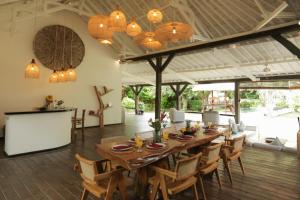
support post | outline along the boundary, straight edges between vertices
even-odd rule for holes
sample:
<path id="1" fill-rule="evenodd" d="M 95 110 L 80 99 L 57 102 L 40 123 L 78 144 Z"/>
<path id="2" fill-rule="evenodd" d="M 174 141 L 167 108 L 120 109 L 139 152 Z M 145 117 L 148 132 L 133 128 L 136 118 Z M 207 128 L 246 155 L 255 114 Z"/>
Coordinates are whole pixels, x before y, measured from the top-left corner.
<path id="1" fill-rule="evenodd" d="M 235 108 L 234 107 L 235 113 L 235 119 L 236 123 L 240 123 L 240 94 L 239 87 L 240 83 L 236 81 L 235 84 L 234 98 L 234 102 Z"/>
<path id="2" fill-rule="evenodd" d="M 180 98 L 182 94 L 188 85 L 189 84 L 184 84 L 182 88 L 181 89 L 181 84 L 177 84 L 173 85 L 171 84 L 170 86 L 174 93 L 175 93 L 176 103 L 176 109 L 179 110 L 180 110 Z"/>
<path id="3" fill-rule="evenodd" d="M 136 116 L 138 114 L 138 110 L 139 96 L 140 93 L 143 88 L 143 86 L 130 86 L 130 87 L 132 90 L 135 96 L 135 112 Z"/>
<path id="4" fill-rule="evenodd" d="M 175 54 L 170 54 L 164 62 L 163 64 L 162 59 L 162 57 L 156 57 L 156 63 L 154 63 L 152 59 L 148 59 L 148 61 L 152 68 L 155 70 L 156 74 L 156 79 L 155 104 L 155 119 L 159 119 L 160 118 L 161 100 L 161 96 L 162 78 L 162 73 L 163 71 L 168 65 L 172 60 L 174 58 Z"/>

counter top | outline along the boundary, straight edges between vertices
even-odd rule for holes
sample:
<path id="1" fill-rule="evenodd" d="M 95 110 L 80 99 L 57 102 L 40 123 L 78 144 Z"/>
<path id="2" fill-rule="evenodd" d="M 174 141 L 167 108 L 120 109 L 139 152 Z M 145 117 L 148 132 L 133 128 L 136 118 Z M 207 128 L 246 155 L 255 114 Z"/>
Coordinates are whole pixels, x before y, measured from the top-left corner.
<path id="1" fill-rule="evenodd" d="M 72 108 L 67 108 L 63 109 L 57 109 L 41 110 L 35 110 L 27 111 L 11 112 L 5 112 L 5 115 L 15 115 L 28 114 L 32 114 L 47 113 L 63 112 L 71 111 L 75 109 Z"/>

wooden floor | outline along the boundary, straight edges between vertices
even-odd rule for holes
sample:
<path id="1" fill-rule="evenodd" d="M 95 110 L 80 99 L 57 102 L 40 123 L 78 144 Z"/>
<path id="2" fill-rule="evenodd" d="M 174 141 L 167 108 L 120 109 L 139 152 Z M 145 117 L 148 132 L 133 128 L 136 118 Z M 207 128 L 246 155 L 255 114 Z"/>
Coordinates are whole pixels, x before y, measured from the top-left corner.
<path id="1" fill-rule="evenodd" d="M 72 170 L 75 152 L 79 152 L 91 159 L 99 159 L 99 157 L 95 152 L 94 147 L 101 137 L 108 137 L 112 135 L 131 135 L 137 130 L 144 130 L 144 124 L 136 124 L 136 118 L 131 116 L 127 122 L 128 126 L 118 125 L 108 126 L 102 129 L 94 128 L 87 129 L 86 140 L 83 144 L 78 137 L 77 143 L 61 149 L 45 152 L 10 158 L 4 158 L 0 159 L 0 200 L 33 200 L 38 199 L 65 200 L 71 200 L 80 199 L 81 189 L 81 184 L 79 175 Z M 204 183 L 208 199 L 211 200 L 249 200 L 292 200 L 300 199 L 300 163 L 295 154 L 291 154 L 279 152 L 272 152 L 259 149 L 250 148 L 246 148 L 243 154 L 243 159 L 247 175 L 243 176 L 237 163 L 232 163 L 232 170 L 234 183 L 232 187 L 225 172 L 220 164 L 221 178 L 223 186 L 222 190 L 218 189 L 216 178 L 207 178 Z M 174 199 L 193 199 L 192 191 L 188 191 L 175 197 Z M 130 199 L 137 199 L 134 194 L 133 190 L 130 186 L 128 189 Z M 118 194 L 116 194 L 114 199 L 119 199 Z M 91 197 L 88 199 L 96 199 Z"/>

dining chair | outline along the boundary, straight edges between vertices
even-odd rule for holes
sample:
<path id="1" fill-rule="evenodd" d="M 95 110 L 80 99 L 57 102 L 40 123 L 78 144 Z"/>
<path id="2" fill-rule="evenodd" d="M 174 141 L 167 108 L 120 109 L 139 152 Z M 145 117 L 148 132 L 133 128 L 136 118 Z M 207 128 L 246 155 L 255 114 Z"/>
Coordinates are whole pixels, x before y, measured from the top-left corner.
<path id="1" fill-rule="evenodd" d="M 206 200 L 206 196 L 203 181 L 203 177 L 208 174 L 213 173 L 215 173 L 217 178 L 218 184 L 220 189 L 222 189 L 222 185 L 221 184 L 218 170 L 220 155 L 221 148 L 224 143 L 225 142 L 216 144 L 213 145 L 205 147 L 207 148 L 202 149 L 202 156 L 200 161 L 199 172 L 198 176 L 204 200 Z"/>
<path id="2" fill-rule="evenodd" d="M 149 181 L 152 186 L 152 191 L 150 194 L 150 200 L 155 200 L 159 188 L 161 190 L 162 194 L 164 200 L 168 200 L 169 199 L 168 195 L 174 195 L 183 191 L 189 188 L 193 187 L 194 191 L 195 199 L 199 199 L 196 183 L 197 183 L 197 178 L 194 176 L 197 175 L 197 170 L 199 166 L 199 162 L 202 154 L 202 152 L 191 157 L 185 158 L 178 161 L 173 171 L 169 170 L 160 167 L 154 166 L 149 167 L 156 172 L 152 181 Z"/>
<path id="3" fill-rule="evenodd" d="M 83 140 L 84 142 L 85 136 L 84 138 L 85 126 L 85 114 L 86 110 L 84 108 L 82 111 L 82 117 L 80 118 L 77 117 L 78 113 L 78 109 L 76 107 L 74 117 L 72 117 L 72 140 L 73 138 L 76 142 L 77 135 L 76 131 L 77 127 L 77 125 L 81 125 L 82 142 Z"/>
<path id="4" fill-rule="evenodd" d="M 97 167 L 102 166 L 95 161 L 89 160 L 83 157 L 76 153 L 75 157 L 79 164 L 80 172 L 81 177 L 83 181 L 82 182 L 83 190 L 81 200 L 86 200 L 89 194 L 90 193 L 99 198 L 103 197 L 106 200 L 111 200 L 114 192 L 118 190 L 120 193 L 122 199 L 125 200 L 127 199 L 126 182 L 124 177 L 122 174 L 123 169 L 117 169 L 109 171 L 103 171 Z"/>
<path id="5" fill-rule="evenodd" d="M 224 166 L 228 173 L 231 184 L 232 184 L 232 176 L 231 171 L 229 165 L 229 163 L 235 160 L 238 160 L 243 174 L 245 174 L 245 172 L 243 164 L 241 158 L 241 154 L 243 149 L 243 145 L 245 140 L 245 135 L 232 139 L 227 139 L 226 142 L 227 142 L 226 145 L 223 146 L 222 151 L 222 158 L 224 165 Z"/>

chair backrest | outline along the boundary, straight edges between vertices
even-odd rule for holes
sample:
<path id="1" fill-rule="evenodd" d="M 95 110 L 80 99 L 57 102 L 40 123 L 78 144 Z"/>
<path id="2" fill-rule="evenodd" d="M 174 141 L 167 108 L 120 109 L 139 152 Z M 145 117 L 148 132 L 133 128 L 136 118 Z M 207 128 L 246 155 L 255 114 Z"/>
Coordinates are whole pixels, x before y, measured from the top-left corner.
<path id="1" fill-rule="evenodd" d="M 95 175 L 97 175 L 97 166 L 95 161 L 92 161 L 87 159 L 83 157 L 78 154 L 76 154 L 75 157 L 79 163 L 81 174 L 80 174 L 83 180 L 88 183 L 92 184 L 96 184 L 96 182 L 94 180 Z"/>
<path id="2" fill-rule="evenodd" d="M 122 142 L 126 141 L 129 139 L 125 136 L 112 136 L 114 137 L 102 138 L 100 143 L 107 143 Z"/>
<path id="3" fill-rule="evenodd" d="M 218 125 L 219 123 L 219 112 L 217 111 L 205 111 L 202 116 L 204 124 L 207 125 L 208 125 L 208 122 L 212 122 L 213 124 Z"/>
<path id="4" fill-rule="evenodd" d="M 176 180 L 181 180 L 186 179 L 196 174 L 197 173 L 197 169 L 199 165 L 200 159 L 202 155 L 202 153 L 198 153 L 197 155 L 187 158 L 183 159 L 178 161 L 175 168 L 175 172 L 177 173 L 177 176 Z"/>
<path id="5" fill-rule="evenodd" d="M 210 146 L 206 148 L 204 154 L 202 155 L 206 157 L 205 163 L 203 164 L 208 165 L 209 165 L 215 162 L 217 162 L 220 158 L 220 154 L 221 148 L 224 143 L 217 143 L 219 144 L 215 144 Z"/>
<path id="6" fill-rule="evenodd" d="M 237 153 L 241 151 L 242 151 L 244 142 L 246 136 L 244 134 L 243 136 L 235 138 L 233 140 L 231 143 L 232 148 L 233 146 L 232 153 Z"/>

